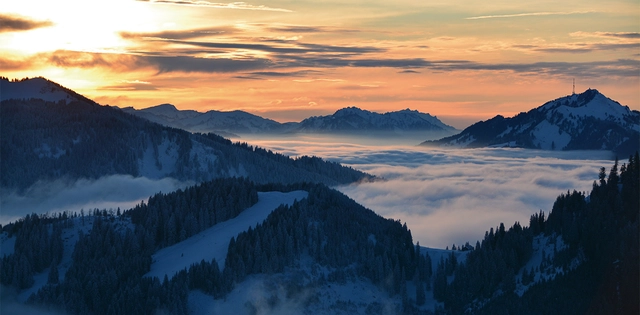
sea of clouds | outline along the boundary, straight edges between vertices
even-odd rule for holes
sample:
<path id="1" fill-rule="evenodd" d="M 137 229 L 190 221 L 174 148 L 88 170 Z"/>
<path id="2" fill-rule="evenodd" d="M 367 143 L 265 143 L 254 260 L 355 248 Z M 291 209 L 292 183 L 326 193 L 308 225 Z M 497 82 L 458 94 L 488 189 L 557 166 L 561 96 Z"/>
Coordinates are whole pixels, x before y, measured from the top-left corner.
<path id="1" fill-rule="evenodd" d="M 503 148 L 485 149 L 439 149 L 426 147 L 402 145 L 398 146 L 343 143 L 304 140 L 250 142 L 291 156 L 314 155 L 342 163 L 385 179 L 384 180 L 338 187 L 338 189 L 359 203 L 385 217 L 405 221 L 413 236 L 414 242 L 419 241 L 422 246 L 442 248 L 463 244 L 468 241 L 472 245 L 483 238 L 485 231 L 498 226 L 502 222 L 508 227 L 519 221 L 523 226 L 528 225 L 530 216 L 541 210 L 548 214 L 558 196 L 570 190 L 589 192 L 601 167 L 610 168 L 613 164 L 611 151 L 579 151 L 561 152 Z"/>

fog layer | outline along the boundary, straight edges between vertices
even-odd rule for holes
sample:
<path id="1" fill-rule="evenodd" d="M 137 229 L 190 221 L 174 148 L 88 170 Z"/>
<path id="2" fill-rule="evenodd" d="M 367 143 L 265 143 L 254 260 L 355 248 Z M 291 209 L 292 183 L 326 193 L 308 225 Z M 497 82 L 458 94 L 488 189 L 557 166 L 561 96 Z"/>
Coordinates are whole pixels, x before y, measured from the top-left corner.
<path id="1" fill-rule="evenodd" d="M 316 155 L 354 167 L 386 179 L 382 181 L 339 187 L 340 191 L 383 216 L 406 222 L 412 232 L 414 240 L 425 246 L 444 248 L 453 244 L 460 245 L 468 241 L 473 245 L 484 236 L 485 231 L 497 226 L 502 222 L 507 226 L 512 226 L 516 220 L 527 226 L 530 215 L 541 210 L 548 213 L 558 195 L 569 190 L 590 191 L 600 167 L 610 168 L 613 163 L 611 153 L 604 151 L 583 151 L 561 152 L 515 149 L 479 149 L 447 150 L 413 146 L 380 146 L 343 143 L 339 144 L 322 141 L 312 143 L 306 141 L 248 141 L 292 156 L 305 155 Z"/>

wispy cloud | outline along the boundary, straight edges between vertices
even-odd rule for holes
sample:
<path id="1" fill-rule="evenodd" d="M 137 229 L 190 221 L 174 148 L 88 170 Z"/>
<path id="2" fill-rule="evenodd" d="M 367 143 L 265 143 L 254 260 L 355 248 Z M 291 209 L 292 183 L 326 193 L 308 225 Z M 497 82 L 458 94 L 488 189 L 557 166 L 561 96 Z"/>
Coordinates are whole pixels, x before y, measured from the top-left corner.
<path id="1" fill-rule="evenodd" d="M 252 10 L 266 11 L 287 12 L 292 12 L 294 11 L 286 9 L 280 8 L 272 8 L 267 6 L 261 5 L 254 5 L 243 2 L 220 3 L 205 1 L 174 0 L 139 0 L 137 1 L 146 2 L 164 4 L 180 5 L 195 6 L 199 6 L 222 9 L 229 9 Z"/>
<path id="2" fill-rule="evenodd" d="M 14 15 L 0 14 L 0 33 L 5 32 L 26 31 L 39 28 L 53 26 L 53 23 L 50 21 L 38 21 L 27 18 L 16 16 Z"/>
<path id="3" fill-rule="evenodd" d="M 182 30 L 172 30 L 157 32 L 136 33 L 134 32 L 120 32 L 119 34 L 122 38 L 134 40 L 143 39 L 164 39 L 183 40 L 203 37 L 207 37 L 223 35 L 230 35 L 236 33 L 237 29 L 231 26 L 227 26 L 223 27 L 218 27 L 194 29 Z"/>
<path id="4" fill-rule="evenodd" d="M 528 17 L 530 16 L 541 16 L 564 15 L 585 14 L 597 12 L 595 11 L 573 11 L 569 12 L 541 12 L 519 13 L 513 14 L 493 15 L 489 15 L 468 17 L 464 19 L 471 20 L 485 19 L 506 18 Z"/>
<path id="5" fill-rule="evenodd" d="M 528 44 L 524 45 L 512 45 L 513 48 L 532 51 L 536 52 L 553 53 L 588 53 L 596 51 L 609 51 L 627 49 L 636 49 L 640 48 L 640 42 L 606 42 L 602 43 L 576 43 L 561 45 L 532 45 Z"/>
<path id="6" fill-rule="evenodd" d="M 573 32 L 568 35 L 578 37 L 606 37 L 610 38 L 629 39 L 640 39 L 640 32 L 585 32 L 579 31 L 581 32 Z"/>

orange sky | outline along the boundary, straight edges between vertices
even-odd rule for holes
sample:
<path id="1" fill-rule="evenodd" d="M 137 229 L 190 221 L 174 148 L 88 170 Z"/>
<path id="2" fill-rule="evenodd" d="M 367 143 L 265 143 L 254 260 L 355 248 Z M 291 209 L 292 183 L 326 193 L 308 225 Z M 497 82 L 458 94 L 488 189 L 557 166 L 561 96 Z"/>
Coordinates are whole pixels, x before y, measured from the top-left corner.
<path id="1" fill-rule="evenodd" d="M 128 0 L 96 1 L 69 0 L 51 1 L 4 1 L 0 8 L 0 75 L 12 78 L 43 76 L 104 104 L 142 108 L 170 102 L 180 109 L 212 110 L 244 110 L 280 121 L 298 121 L 311 115 L 329 114 L 340 108 L 351 106 L 382 112 L 410 108 L 436 115 L 446 123 L 462 129 L 473 122 L 500 114 L 510 116 L 571 93 L 572 79 L 576 79 L 576 93 L 593 87 L 630 108 L 640 110 L 640 5 L 635 1 L 536 1 L 534 5 L 510 1 L 290 1 L 226 2 L 182 0 L 141 1 Z"/>

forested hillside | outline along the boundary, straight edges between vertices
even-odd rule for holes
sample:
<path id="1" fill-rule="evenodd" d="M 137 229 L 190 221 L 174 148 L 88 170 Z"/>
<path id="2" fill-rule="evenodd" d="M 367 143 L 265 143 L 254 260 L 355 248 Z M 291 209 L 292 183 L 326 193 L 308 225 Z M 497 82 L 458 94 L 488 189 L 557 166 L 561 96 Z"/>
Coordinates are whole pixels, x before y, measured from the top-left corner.
<path id="1" fill-rule="evenodd" d="M 448 274 L 454 276 L 452 281 L 447 281 L 445 268 L 439 268 L 435 275 L 434 294 L 437 299 L 444 302 L 443 313 L 458 314 L 469 312 L 479 314 L 635 314 L 639 312 L 637 300 L 640 293 L 638 214 L 640 210 L 640 159 L 637 153 L 621 166 L 616 162 L 607 175 L 605 168 L 601 169 L 598 181 L 594 182 L 592 191 L 588 194 L 575 191 L 559 195 L 547 219 L 542 212 L 531 216 L 529 227 L 522 228 L 518 222 L 507 231 L 502 223 L 495 231 L 491 229 L 473 251 L 469 253 L 465 263 L 459 264 Z M 544 247 L 538 264 L 531 264 L 535 237 L 537 242 L 553 239 L 552 246 Z"/>
<path id="2" fill-rule="evenodd" d="M 101 106 L 86 99 L 52 102 L 36 99 L 13 99 L 0 102 L 0 143 L 4 149 L 0 152 L 1 188 L 22 190 L 29 187 L 39 180 L 74 179 L 84 178 L 93 179 L 108 175 L 123 174 L 153 178 L 170 177 L 198 182 L 225 177 L 242 176 L 259 183 L 276 182 L 286 183 L 303 182 L 319 182 L 331 185 L 354 182 L 371 177 L 359 171 L 317 158 L 303 157 L 295 159 L 244 144 L 234 143 L 213 134 L 192 134 L 182 130 L 162 126 L 106 106 Z"/>
<path id="3" fill-rule="evenodd" d="M 161 310 L 174 314 L 187 314 L 187 293 L 197 288 L 216 297 L 223 297 L 248 275 L 258 273 L 272 274 L 281 272 L 306 256 L 333 272 L 305 285 L 310 291 L 327 283 L 365 278 L 392 295 L 407 295 L 405 282 L 416 277 L 427 279 L 430 275 L 430 262 L 413 245 L 410 231 L 398 221 L 384 219 L 333 189 L 317 184 L 255 186 L 244 179 L 227 179 L 206 183 L 181 191 L 153 196 L 147 202 L 123 213 L 96 209 L 88 216 L 64 213 L 56 216 L 32 215 L 3 227 L 3 232 L 16 239 L 15 251 L 3 257 L 0 269 L 1 284 L 24 290 L 34 286 L 34 278 L 48 277 L 47 283 L 36 283 L 41 288 L 29 298 L 29 303 L 51 310 L 60 310 L 73 314 L 146 314 Z M 152 252 L 180 241 L 209 226 L 233 217 L 254 202 L 256 190 L 288 191 L 306 189 L 309 197 L 289 207 L 284 206 L 275 210 L 265 222 L 231 240 L 224 267 L 214 261 L 203 261 L 169 279 L 142 277 L 150 269 Z M 69 230 L 77 229 L 79 225 L 90 226 L 86 234 L 81 232 L 76 244 L 61 246 L 62 238 Z M 72 251 L 70 267 L 61 267 L 65 249 Z M 410 309 L 412 304 L 406 297 L 405 308 Z"/>
<path id="4" fill-rule="evenodd" d="M 330 286 L 359 281 L 376 286 L 398 301 L 391 309 L 397 314 L 431 313 L 424 302 L 432 297 L 441 302 L 435 305 L 435 313 L 514 314 L 562 313 L 567 314 L 636 313 L 639 282 L 638 220 L 640 177 L 640 157 L 636 154 L 623 164 L 615 163 L 608 173 L 603 167 L 589 194 L 573 191 L 559 196 L 547 217 L 544 212 L 532 214 L 528 227 L 517 222 L 509 229 L 502 224 L 486 233 L 482 241 L 452 249 L 468 252 L 460 262 L 455 254 L 442 255 L 433 271 L 431 258 L 413 244 L 410 231 L 398 221 L 383 218 L 338 192 L 320 184 L 273 184 L 257 186 L 244 179 L 221 179 L 171 193 L 152 196 L 148 201 L 126 211 L 93 210 L 89 214 L 65 213 L 54 216 L 32 215 L 2 228 L 5 237 L 16 240 L 11 252 L 3 252 L 0 283 L 18 289 L 19 294 L 34 292 L 27 303 L 74 314 L 144 314 L 160 310 L 175 314 L 187 314 L 190 292 L 198 290 L 218 299 L 223 298 L 252 274 L 274 275 L 299 270 L 299 275 L 280 284 L 285 296 L 297 299 L 309 310 L 322 305 L 321 292 Z M 164 247 L 178 243 L 213 225 L 232 218 L 254 203 L 257 191 L 288 191 L 307 190 L 308 197 L 289 206 L 282 206 L 272 212 L 263 223 L 231 238 L 223 266 L 214 260 L 197 262 L 170 278 L 144 277 L 150 270 L 152 254 Z M 366 309 L 381 314 L 382 305 L 374 303 Z M 68 242 L 74 233 L 79 235 L 73 244 Z M 342 303 L 340 307 L 349 310 L 354 305 Z M 249 311 L 255 306 L 246 304 Z"/>

